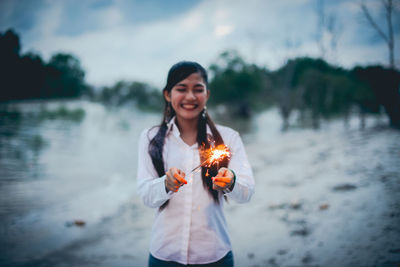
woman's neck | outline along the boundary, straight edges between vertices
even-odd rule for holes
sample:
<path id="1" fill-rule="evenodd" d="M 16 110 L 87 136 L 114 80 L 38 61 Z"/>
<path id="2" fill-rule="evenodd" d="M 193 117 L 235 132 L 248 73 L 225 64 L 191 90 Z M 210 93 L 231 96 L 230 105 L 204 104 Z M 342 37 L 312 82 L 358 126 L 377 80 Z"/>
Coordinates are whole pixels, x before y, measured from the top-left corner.
<path id="1" fill-rule="evenodd" d="M 183 120 L 176 117 L 176 123 L 179 129 L 181 138 L 187 144 L 191 146 L 191 145 L 195 144 L 197 140 L 198 120 L 199 119 L 191 120 Z"/>

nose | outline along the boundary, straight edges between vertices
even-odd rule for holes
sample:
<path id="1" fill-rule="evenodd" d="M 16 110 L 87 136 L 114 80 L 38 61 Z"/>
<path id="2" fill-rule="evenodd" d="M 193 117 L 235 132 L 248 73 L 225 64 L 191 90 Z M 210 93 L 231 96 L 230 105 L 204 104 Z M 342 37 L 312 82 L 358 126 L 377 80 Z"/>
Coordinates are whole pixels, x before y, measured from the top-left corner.
<path id="1" fill-rule="evenodd" d="M 196 98 L 192 90 L 189 90 L 188 94 L 186 96 L 188 99 L 192 100 Z"/>

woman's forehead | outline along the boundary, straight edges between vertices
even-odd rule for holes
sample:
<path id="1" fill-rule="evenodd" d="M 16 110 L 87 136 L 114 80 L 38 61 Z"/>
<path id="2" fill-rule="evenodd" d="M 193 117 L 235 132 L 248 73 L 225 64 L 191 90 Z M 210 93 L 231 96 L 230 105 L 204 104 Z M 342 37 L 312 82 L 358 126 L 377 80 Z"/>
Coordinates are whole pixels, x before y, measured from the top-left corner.
<path id="1" fill-rule="evenodd" d="M 187 77 L 183 80 L 177 83 L 176 85 L 196 84 L 205 85 L 205 82 L 201 74 L 196 72 L 197 73 L 193 73 Z"/>

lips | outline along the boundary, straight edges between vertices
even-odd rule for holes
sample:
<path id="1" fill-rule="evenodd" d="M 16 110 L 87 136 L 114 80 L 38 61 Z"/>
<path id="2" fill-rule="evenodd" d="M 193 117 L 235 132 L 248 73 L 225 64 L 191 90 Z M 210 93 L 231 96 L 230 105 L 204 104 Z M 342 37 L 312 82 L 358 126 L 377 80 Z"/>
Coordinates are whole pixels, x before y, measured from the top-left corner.
<path id="1" fill-rule="evenodd" d="M 181 104 L 180 106 L 184 109 L 189 110 L 193 110 L 197 108 L 199 106 L 196 104 Z"/>

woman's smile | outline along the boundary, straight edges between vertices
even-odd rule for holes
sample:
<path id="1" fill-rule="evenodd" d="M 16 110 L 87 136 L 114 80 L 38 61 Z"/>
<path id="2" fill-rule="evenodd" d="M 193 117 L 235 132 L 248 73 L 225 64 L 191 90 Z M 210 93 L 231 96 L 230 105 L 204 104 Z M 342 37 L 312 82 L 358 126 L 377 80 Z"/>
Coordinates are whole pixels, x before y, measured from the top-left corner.
<path id="1" fill-rule="evenodd" d="M 197 108 L 199 106 L 196 104 L 181 104 L 181 107 L 188 110 L 193 110 Z"/>

